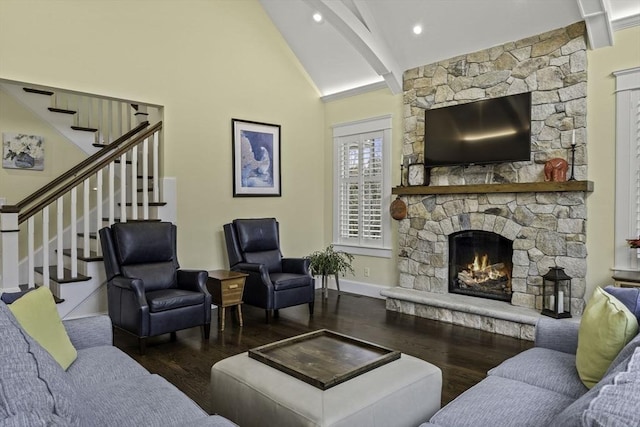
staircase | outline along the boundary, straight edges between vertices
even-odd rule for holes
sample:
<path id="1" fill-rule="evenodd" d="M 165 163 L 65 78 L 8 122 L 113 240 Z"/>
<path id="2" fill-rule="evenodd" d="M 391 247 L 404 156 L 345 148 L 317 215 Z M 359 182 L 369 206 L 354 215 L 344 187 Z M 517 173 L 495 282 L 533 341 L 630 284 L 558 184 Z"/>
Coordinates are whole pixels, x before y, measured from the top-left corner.
<path id="1" fill-rule="evenodd" d="M 164 215 L 161 211 L 166 205 L 161 196 L 160 149 L 162 121 L 151 126 L 147 120 L 135 125 L 136 118 L 146 119 L 149 114 L 141 104 L 79 95 L 75 98 L 70 93 L 60 94 L 47 88 L 21 87 L 31 108 L 41 118 L 48 115 L 64 118 L 54 120 L 61 133 L 67 132 L 76 144 L 91 154 L 83 161 L 35 192 L 14 205 L 0 206 L 0 219 L 2 266 L 0 292 L 9 292 L 37 286 L 48 286 L 59 303 L 58 310 L 62 318 L 106 311 L 105 276 L 97 230 L 116 222 L 158 220 Z"/>

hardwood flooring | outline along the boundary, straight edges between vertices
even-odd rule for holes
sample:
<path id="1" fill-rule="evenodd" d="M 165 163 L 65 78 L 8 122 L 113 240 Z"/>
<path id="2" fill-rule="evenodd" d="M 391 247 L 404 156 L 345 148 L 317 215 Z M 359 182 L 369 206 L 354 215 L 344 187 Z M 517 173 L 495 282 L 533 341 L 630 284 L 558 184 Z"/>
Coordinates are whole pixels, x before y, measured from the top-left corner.
<path id="1" fill-rule="evenodd" d="M 319 291 L 316 295 L 315 314 L 309 318 L 307 304 L 280 310 L 280 317 L 265 325 L 265 311 L 245 304 L 243 308 L 244 327 L 239 327 L 235 313 L 227 312 L 227 320 L 224 332 L 217 331 L 217 311 L 212 312 L 211 336 L 209 342 L 201 340 L 200 329 L 196 328 L 177 332 L 177 340 L 172 342 L 169 334 L 149 339 L 145 356 L 138 355 L 137 339 L 119 331 L 115 333 L 114 344 L 130 355 L 151 372 L 161 375 L 180 389 L 208 412 L 212 413 L 209 401 L 210 368 L 215 362 L 255 347 L 311 331 L 324 328 L 382 345 L 425 360 L 439 367 L 443 373 L 442 405 L 446 404 L 464 391 L 485 378 L 486 372 L 506 359 L 532 346 L 530 342 L 454 325 L 387 311 L 383 300 L 345 293 L 339 296 L 336 291 L 330 291 L 328 300 L 324 302 Z"/>

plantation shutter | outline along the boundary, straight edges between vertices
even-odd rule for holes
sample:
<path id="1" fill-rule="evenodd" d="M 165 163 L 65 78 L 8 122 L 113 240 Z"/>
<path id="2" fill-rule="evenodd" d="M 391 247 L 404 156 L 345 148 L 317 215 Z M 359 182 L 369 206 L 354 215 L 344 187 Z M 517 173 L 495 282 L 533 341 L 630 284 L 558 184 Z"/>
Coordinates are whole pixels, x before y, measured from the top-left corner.
<path id="1" fill-rule="evenodd" d="M 383 166 L 383 135 L 381 131 L 372 133 L 346 136 L 338 139 L 339 149 L 339 201 L 338 226 L 340 242 L 344 243 L 363 244 L 374 246 L 381 244 L 382 236 Z"/>

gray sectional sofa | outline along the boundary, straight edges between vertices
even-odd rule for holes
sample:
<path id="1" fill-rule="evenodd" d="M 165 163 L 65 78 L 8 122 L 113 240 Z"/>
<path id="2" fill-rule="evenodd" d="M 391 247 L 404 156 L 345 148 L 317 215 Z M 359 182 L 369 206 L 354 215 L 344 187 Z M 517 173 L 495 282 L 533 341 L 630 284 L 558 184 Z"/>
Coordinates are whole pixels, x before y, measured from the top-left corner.
<path id="1" fill-rule="evenodd" d="M 16 319 L 4 303 L 0 302 L 0 399 L 0 426 L 194 426 L 227 427 L 236 425 L 219 416 L 210 416 L 178 389 L 160 376 L 153 375 L 124 353 L 112 345 L 112 326 L 108 316 L 99 316 L 63 322 L 71 341 L 77 350 L 78 357 L 66 371 L 18 325 Z"/>
<path id="2" fill-rule="evenodd" d="M 582 383 L 576 370 L 575 357 L 577 346 L 579 324 L 574 321 L 541 317 L 536 326 L 535 346 L 509 359 L 488 372 L 487 378 L 465 392 L 440 410 L 427 422 L 419 427 L 439 426 L 448 427 L 511 426 L 515 427 L 552 426 L 557 427 L 590 426 L 627 427 L 640 426 L 640 334 L 627 344 L 612 363 L 601 381 L 589 390 Z"/>

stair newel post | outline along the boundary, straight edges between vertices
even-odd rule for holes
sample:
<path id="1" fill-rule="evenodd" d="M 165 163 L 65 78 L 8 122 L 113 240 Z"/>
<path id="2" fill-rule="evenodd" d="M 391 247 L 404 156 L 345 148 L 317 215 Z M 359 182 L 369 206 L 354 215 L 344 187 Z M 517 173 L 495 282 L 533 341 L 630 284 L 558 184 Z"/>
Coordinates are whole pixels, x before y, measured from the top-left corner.
<path id="1" fill-rule="evenodd" d="M 98 126 L 99 130 L 96 137 L 97 139 L 97 143 L 107 144 L 107 140 L 105 136 L 105 130 L 106 126 L 104 126 L 104 122 L 105 122 L 103 114 L 103 100 L 98 98 Z"/>
<path id="2" fill-rule="evenodd" d="M 32 288 L 35 287 L 35 246 L 34 242 L 35 238 L 35 219 L 32 215 L 27 221 L 27 225 L 28 257 L 28 288 Z"/>
<path id="3" fill-rule="evenodd" d="M 109 100 L 107 100 L 108 104 L 107 120 L 107 124 L 106 128 L 108 132 L 108 137 L 105 141 L 105 144 L 109 144 L 112 142 L 113 124 L 113 101 Z"/>
<path id="4" fill-rule="evenodd" d="M 126 125 L 127 131 L 131 130 L 133 128 L 132 125 L 132 119 L 131 108 L 129 103 L 123 103 L 124 108 L 127 121 Z"/>
<path id="5" fill-rule="evenodd" d="M 18 218 L 20 210 L 12 206 L 4 206 L 0 208 L 0 231 L 2 235 L 2 289 L 18 288 L 19 283 L 19 225 Z"/>
<path id="6" fill-rule="evenodd" d="M 50 217 L 49 206 L 45 206 L 42 211 L 42 258 L 43 280 L 43 286 L 49 287 L 50 270 L 49 269 L 50 262 L 49 261 L 49 233 Z"/>
<path id="7" fill-rule="evenodd" d="M 153 136 L 153 174 L 152 172 L 153 180 L 153 202 L 157 203 L 160 201 L 159 188 L 159 132 L 155 132 Z"/>
<path id="8" fill-rule="evenodd" d="M 78 267 L 77 244 L 77 187 L 72 187 L 70 194 L 70 214 L 71 218 L 70 231 L 71 255 L 70 253 L 71 263 L 71 277 L 76 278 L 78 274 Z"/>
<path id="9" fill-rule="evenodd" d="M 132 163 L 131 168 L 131 201 L 132 211 L 131 213 L 132 219 L 137 220 L 138 218 L 138 209 L 137 211 L 138 197 L 137 177 L 138 171 L 138 147 L 134 146 L 132 149 L 131 159 Z"/>
<path id="10" fill-rule="evenodd" d="M 113 224 L 115 221 L 115 163 L 111 162 L 109 165 L 108 174 L 108 198 L 109 220 L 109 224 Z"/>
<path id="11" fill-rule="evenodd" d="M 123 130 L 122 108 L 122 103 L 117 101 L 116 106 L 117 118 L 116 122 L 117 126 L 116 127 L 117 133 L 118 135 L 122 135 L 124 133 Z"/>
<path id="12" fill-rule="evenodd" d="M 143 195 L 142 193 L 143 201 L 143 219 L 148 221 L 149 217 L 149 188 L 148 184 L 149 176 L 149 138 L 145 138 L 143 141 L 143 153 L 142 157 L 143 167 Z"/>
<path id="13" fill-rule="evenodd" d="M 96 174 L 96 229 L 97 231 L 103 228 L 103 187 L 103 169 L 99 169 Z M 101 248 L 98 243 L 96 246 L 96 251 L 99 257 L 101 254 Z M 97 232 L 97 239 L 99 243 L 99 234 Z M 87 246 L 89 245 L 88 240 L 85 240 Z"/>
<path id="14" fill-rule="evenodd" d="M 56 225 L 56 242 L 57 246 L 56 267 L 56 275 L 59 280 L 64 277 L 63 251 L 64 243 L 64 198 L 60 196 L 57 200 Z"/>
<path id="15" fill-rule="evenodd" d="M 120 157 L 120 222 L 126 222 L 127 216 L 126 211 L 127 203 L 126 180 L 126 164 L 127 162 L 126 157 L 126 153 L 123 153 Z"/>
<path id="16" fill-rule="evenodd" d="M 90 255 L 89 237 L 90 227 L 90 180 L 88 177 L 83 183 L 83 256 L 87 259 Z"/>

